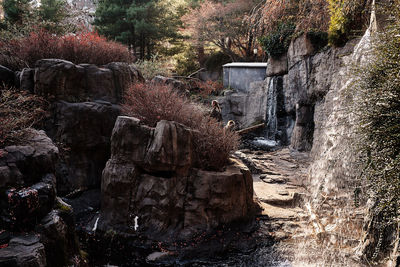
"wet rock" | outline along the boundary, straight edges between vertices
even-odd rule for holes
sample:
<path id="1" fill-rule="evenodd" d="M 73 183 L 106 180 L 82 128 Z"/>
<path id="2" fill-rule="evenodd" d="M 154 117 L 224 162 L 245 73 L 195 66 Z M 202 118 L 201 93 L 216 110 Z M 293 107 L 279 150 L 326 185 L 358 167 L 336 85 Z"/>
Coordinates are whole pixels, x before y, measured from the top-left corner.
<path id="1" fill-rule="evenodd" d="M 0 266 L 21 267 L 43 267 L 47 266 L 46 262 L 46 258 L 45 251 L 43 244 L 39 242 L 38 236 L 34 234 L 28 235 L 23 235 L 12 238 L 9 243 L 7 247 L 0 249 Z"/>
<path id="2" fill-rule="evenodd" d="M 47 261 L 48 266 L 63 266 L 67 265 L 70 258 L 74 255 L 78 254 L 78 245 L 76 244 L 74 232 L 74 224 L 69 225 L 63 220 L 67 216 L 64 211 L 64 216 L 60 216 L 59 211 L 53 210 L 45 217 L 40 222 L 36 228 L 36 230 L 40 235 L 40 242 L 44 245 Z M 73 222 L 72 216 L 69 221 Z"/>

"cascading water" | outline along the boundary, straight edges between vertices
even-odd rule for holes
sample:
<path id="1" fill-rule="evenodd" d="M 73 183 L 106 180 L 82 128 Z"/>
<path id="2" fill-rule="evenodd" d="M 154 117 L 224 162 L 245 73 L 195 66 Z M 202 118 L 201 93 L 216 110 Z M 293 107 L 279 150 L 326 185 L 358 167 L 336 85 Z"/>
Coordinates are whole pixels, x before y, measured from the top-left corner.
<path id="1" fill-rule="evenodd" d="M 269 80 L 268 88 L 267 107 L 266 122 L 265 133 L 265 137 L 269 140 L 275 141 L 276 139 L 276 134 L 278 129 L 277 114 L 277 94 L 276 77 L 274 77 Z"/>
<path id="2" fill-rule="evenodd" d="M 257 146 L 266 149 L 270 149 L 275 147 L 280 144 L 276 137 L 278 130 L 278 120 L 277 116 L 278 106 L 278 96 L 277 81 L 278 77 L 272 77 L 267 79 L 267 98 L 266 119 L 265 126 L 262 137 L 256 137 L 253 143 Z"/>

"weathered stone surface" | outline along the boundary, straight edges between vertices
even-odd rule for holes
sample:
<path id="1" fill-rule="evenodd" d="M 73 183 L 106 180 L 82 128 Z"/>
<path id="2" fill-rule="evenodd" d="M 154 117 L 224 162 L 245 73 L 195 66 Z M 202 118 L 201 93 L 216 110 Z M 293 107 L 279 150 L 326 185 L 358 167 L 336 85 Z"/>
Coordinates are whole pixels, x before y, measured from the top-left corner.
<path id="1" fill-rule="evenodd" d="M 28 235 L 23 235 L 16 237 L 12 238 L 9 243 L 8 247 L 0 249 L 0 266 L 21 267 L 43 267 L 47 266 L 46 261 L 45 250 L 43 244 L 39 242 L 39 238 L 33 234 Z"/>
<path id="2" fill-rule="evenodd" d="M 113 103 L 117 103 L 121 101 L 125 91 L 131 83 L 144 80 L 139 71 L 134 67 L 126 63 L 114 62 L 101 67 L 89 64 L 84 64 L 76 65 L 68 61 L 57 59 L 44 59 L 36 62 L 35 66 L 34 85 L 34 93 L 41 95 L 49 95 L 53 96 L 58 100 L 64 100 L 72 102 L 80 102 L 86 100 L 104 100 Z"/>
<path id="3" fill-rule="evenodd" d="M 11 70 L 4 66 L 0 65 L 0 85 L 2 85 L 4 84 L 8 86 L 15 86 L 15 73 Z"/>
<path id="4" fill-rule="evenodd" d="M 34 76 L 35 70 L 31 68 L 24 68 L 20 73 L 18 77 L 20 86 L 20 89 L 23 90 L 28 91 L 32 93 L 34 92 Z"/>
<path id="5" fill-rule="evenodd" d="M 104 230 L 112 228 L 127 231 L 138 231 L 149 237 L 161 240 L 168 237 L 175 237 L 179 239 L 188 238 L 199 231 L 207 231 L 220 225 L 251 218 L 254 206 L 253 199 L 253 191 L 250 171 L 243 165 L 237 162 L 232 163 L 222 172 L 210 172 L 191 168 L 193 163 L 192 158 L 191 131 L 182 125 L 175 122 L 165 121 L 160 121 L 154 129 L 141 125 L 139 120 L 127 117 L 118 117 L 113 131 L 112 142 L 112 155 L 103 172 L 101 190 L 102 194 L 100 228 Z"/>
<path id="6" fill-rule="evenodd" d="M 137 169 L 133 164 L 123 163 L 113 159 L 109 159 L 103 172 L 101 188 L 102 191 L 101 196 L 101 219 L 105 229 L 109 226 L 119 227 L 124 226 L 128 227 L 132 222 L 133 219 L 130 215 L 130 205 L 132 197 L 132 190 L 137 174 Z"/>
<path id="7" fill-rule="evenodd" d="M 295 64 L 306 57 L 312 55 L 315 51 L 314 47 L 311 41 L 307 36 L 307 34 L 302 34 L 291 42 L 288 49 L 288 64 L 289 70 Z"/>
<path id="8" fill-rule="evenodd" d="M 314 106 L 309 104 L 298 104 L 296 107 L 296 122 L 291 138 L 291 142 L 290 147 L 299 151 L 310 151 L 312 147 L 313 138 L 314 130 Z"/>
<path id="9" fill-rule="evenodd" d="M 58 188 L 59 192 L 63 194 L 76 189 L 86 189 L 100 186 L 101 174 L 106 162 L 110 156 L 110 138 L 115 121 L 120 112 L 120 107 L 104 101 L 76 103 L 71 103 L 63 101 L 55 102 L 54 116 L 48 122 L 49 126 L 47 131 L 52 138 L 56 141 L 63 144 L 69 150 L 63 151 L 63 156 L 57 167 Z"/>
<path id="10" fill-rule="evenodd" d="M 268 60 L 267 73 L 267 77 L 276 76 L 281 76 L 288 73 L 288 61 L 287 54 L 285 54 L 280 57 L 281 58 L 275 59 L 271 57 L 270 56 Z"/>
<path id="11" fill-rule="evenodd" d="M 54 173 L 56 162 L 58 159 L 58 150 L 49 137 L 47 137 L 44 131 L 40 131 L 29 129 L 27 131 L 26 144 L 22 145 L 18 145 L 8 146 L 4 148 L 4 154 L 0 159 L 0 177 L 3 178 L 0 183 L 1 186 L 13 186 L 20 185 L 23 183 L 28 184 L 32 184 L 40 181 L 43 176 L 49 173 Z"/>
<path id="12" fill-rule="evenodd" d="M 183 125 L 173 122 L 163 120 L 158 122 L 155 128 L 153 137 L 149 148 L 147 152 L 145 161 L 146 167 L 149 171 L 167 171 L 182 172 L 186 173 L 192 164 L 192 131 Z"/>
<path id="13" fill-rule="evenodd" d="M 85 71 L 84 67 L 77 65 L 65 60 L 55 59 L 44 59 L 36 62 L 35 67 L 35 72 L 34 81 L 35 85 L 34 90 L 35 94 L 46 96 L 53 96 L 57 99 L 74 101 L 86 98 L 86 86 L 83 82 L 85 79 Z"/>
<path id="14" fill-rule="evenodd" d="M 44 245 L 47 262 L 48 266 L 63 266 L 68 265 L 69 261 L 73 255 L 79 254 L 78 246 L 75 239 L 74 226 L 72 216 L 70 219 L 70 225 L 65 220 L 66 215 L 61 215 L 58 210 L 54 210 L 49 213 L 40 222 L 36 228 L 36 230 L 40 236 L 40 242 Z"/>
<path id="15" fill-rule="evenodd" d="M 111 143 L 111 151 L 112 159 L 117 159 L 115 160 L 122 161 L 128 159 L 132 162 L 140 164 L 141 162 L 143 163 L 145 158 L 148 145 L 149 145 L 150 139 L 154 132 L 154 129 L 145 126 L 140 124 L 140 120 L 130 117 L 123 116 L 119 116 L 116 121 L 112 132 Z"/>
<path id="16" fill-rule="evenodd" d="M 235 91 L 227 91 L 224 97 L 223 97 L 218 100 L 220 103 L 222 111 L 222 116 L 225 123 L 230 120 L 234 120 L 240 128 L 245 128 L 253 124 L 258 122 L 265 121 L 266 117 L 267 94 L 268 90 L 268 86 L 263 82 L 254 82 L 250 84 L 250 88 L 247 92 Z"/>

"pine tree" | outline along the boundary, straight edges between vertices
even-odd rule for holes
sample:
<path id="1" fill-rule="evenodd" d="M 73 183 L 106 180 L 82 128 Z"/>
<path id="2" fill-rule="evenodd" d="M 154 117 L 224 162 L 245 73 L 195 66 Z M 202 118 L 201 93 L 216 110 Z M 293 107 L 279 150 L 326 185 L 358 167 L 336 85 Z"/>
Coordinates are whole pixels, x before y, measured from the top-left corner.
<path id="1" fill-rule="evenodd" d="M 177 28 L 179 25 L 179 18 L 178 14 L 172 14 L 167 10 L 169 1 L 164 0 L 101 0 L 97 9 L 94 24 L 99 33 L 117 41 L 124 43 L 134 49 L 139 48 L 139 54 L 141 59 L 146 57 L 150 58 L 156 44 L 171 38 L 177 38 Z"/>

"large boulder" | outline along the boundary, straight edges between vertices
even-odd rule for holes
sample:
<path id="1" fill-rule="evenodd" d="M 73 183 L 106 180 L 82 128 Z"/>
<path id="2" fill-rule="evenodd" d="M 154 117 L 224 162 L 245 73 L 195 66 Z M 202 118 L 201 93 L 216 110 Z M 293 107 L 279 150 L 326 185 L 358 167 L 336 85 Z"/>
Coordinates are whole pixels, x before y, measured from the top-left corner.
<path id="1" fill-rule="evenodd" d="M 54 103 L 55 107 L 47 131 L 52 138 L 59 143 L 63 144 L 62 157 L 57 167 L 58 189 L 59 193 L 66 193 L 78 189 L 84 189 L 100 187 L 101 174 L 106 162 L 110 156 L 110 138 L 115 121 L 120 112 L 120 107 L 104 101 L 73 103 L 62 101 Z"/>
<path id="2" fill-rule="evenodd" d="M 113 229 L 124 231 L 141 233 L 148 237 L 160 240 L 171 238 L 186 239 L 202 231 L 207 231 L 224 224 L 250 219 L 254 208 L 252 180 L 250 172 L 245 166 L 237 162 L 233 162 L 222 172 L 210 172 L 193 168 L 195 162 L 192 157 L 192 149 L 191 130 L 176 122 L 160 121 L 154 129 L 141 124 L 139 120 L 127 117 L 118 117 L 113 131 L 112 142 L 112 155 L 103 172 L 101 189 L 102 193 L 100 228 L 104 230 Z"/>
<path id="3" fill-rule="evenodd" d="M 268 60 L 267 73 L 267 77 L 276 76 L 281 76 L 288 73 L 288 60 L 286 52 L 285 54 L 284 54 L 278 58 L 269 57 Z"/>
<path id="4" fill-rule="evenodd" d="M 9 86 L 16 86 L 15 80 L 15 76 L 16 77 L 14 72 L 6 67 L 0 65 L 0 86 L 4 85 Z"/>
<path id="5" fill-rule="evenodd" d="M 36 62 L 35 66 L 34 83 L 34 92 L 39 95 L 51 96 L 58 100 L 63 100 L 71 102 L 80 102 L 90 100 L 104 100 L 113 103 L 117 103 L 121 101 L 125 91 L 131 83 L 144 80 L 139 71 L 133 66 L 126 63 L 110 63 L 101 67 L 89 64 L 82 64 L 76 65 L 69 61 L 58 59 L 44 59 Z"/>
<path id="6" fill-rule="evenodd" d="M 23 235 L 12 238 L 9 243 L 7 247 L 0 249 L 0 266 L 15 267 L 43 267 L 47 266 L 44 245 L 38 241 L 40 241 L 37 235 L 33 234 Z"/>
<path id="7" fill-rule="evenodd" d="M 29 129 L 26 134 L 27 141 L 22 145 L 16 145 L 5 147 L 2 151 L 0 158 L 0 190 L 1 194 L 0 199 L 0 223 L 5 228 L 16 230 L 29 230 L 33 228 L 37 221 L 47 214 L 53 207 L 56 193 L 55 168 L 58 158 L 58 150 L 49 138 L 45 135 L 44 131 L 40 131 Z"/>
<path id="8" fill-rule="evenodd" d="M 14 145 L 3 148 L 0 158 L 0 188 L 10 187 L 31 184 L 39 182 L 46 174 L 54 173 L 57 160 L 58 160 L 58 148 L 53 143 L 51 139 L 46 135 L 44 131 L 39 131 L 31 129 L 26 131 L 26 142 L 22 145 Z"/>

